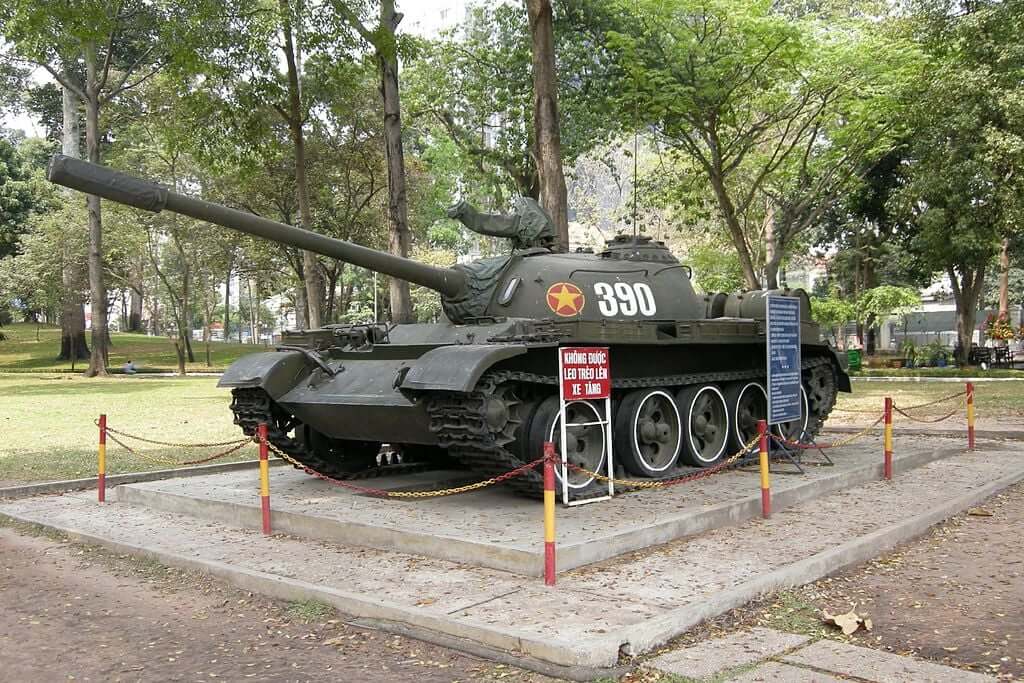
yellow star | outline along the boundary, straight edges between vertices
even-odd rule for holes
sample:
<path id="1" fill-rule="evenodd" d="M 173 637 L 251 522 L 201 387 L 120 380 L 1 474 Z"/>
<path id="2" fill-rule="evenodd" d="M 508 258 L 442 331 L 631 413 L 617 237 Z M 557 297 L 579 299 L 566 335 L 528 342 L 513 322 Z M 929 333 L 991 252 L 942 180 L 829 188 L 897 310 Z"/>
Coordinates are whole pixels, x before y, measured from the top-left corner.
<path id="1" fill-rule="evenodd" d="M 576 293 L 569 291 L 567 287 L 563 284 L 560 292 L 556 292 L 551 295 L 557 300 L 556 310 L 560 310 L 566 306 L 576 311 L 576 301 L 580 295 Z"/>

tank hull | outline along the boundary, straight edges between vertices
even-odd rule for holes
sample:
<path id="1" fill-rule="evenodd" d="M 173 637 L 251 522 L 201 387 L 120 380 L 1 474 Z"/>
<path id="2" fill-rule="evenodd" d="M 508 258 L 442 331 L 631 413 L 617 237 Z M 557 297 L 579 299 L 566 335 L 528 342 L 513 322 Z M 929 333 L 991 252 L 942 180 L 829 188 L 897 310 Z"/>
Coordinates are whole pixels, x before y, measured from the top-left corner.
<path id="1" fill-rule="evenodd" d="M 547 402 L 557 394 L 557 347 L 565 345 L 608 345 L 610 350 L 614 404 L 636 400 L 636 392 L 659 390 L 670 401 L 707 385 L 723 396 L 744 386 L 763 387 L 766 359 L 763 320 L 727 318 L 653 323 L 567 321 L 546 326 L 543 334 L 522 332 L 532 321 L 511 319 L 473 325 L 407 325 L 391 328 L 387 342 L 322 355 L 323 368 L 300 351 L 286 350 L 263 353 L 244 358 L 226 372 L 219 384 L 242 392 L 263 391 L 284 426 L 292 430 L 294 439 L 276 445 L 293 447 L 292 456 L 302 462 L 314 461 L 330 475 L 332 458 L 342 464 L 351 444 L 389 444 L 404 453 L 443 452 L 483 477 L 494 476 L 540 456 L 533 421 L 546 418 Z M 833 406 L 836 392 L 851 390 L 842 360 L 828 345 L 818 342 L 801 345 L 808 403 L 807 434 L 816 433 Z M 538 493 L 540 482 L 531 474 L 512 484 L 524 493 Z M 253 431 L 256 417 L 235 417 L 247 432 Z M 685 467 L 681 461 L 666 469 L 663 476 L 677 476 Z M 679 422 L 680 439 L 690 437 L 688 428 Z M 735 399 L 727 400 L 724 410 L 736 412 Z M 811 385 L 820 385 L 814 397 Z"/>

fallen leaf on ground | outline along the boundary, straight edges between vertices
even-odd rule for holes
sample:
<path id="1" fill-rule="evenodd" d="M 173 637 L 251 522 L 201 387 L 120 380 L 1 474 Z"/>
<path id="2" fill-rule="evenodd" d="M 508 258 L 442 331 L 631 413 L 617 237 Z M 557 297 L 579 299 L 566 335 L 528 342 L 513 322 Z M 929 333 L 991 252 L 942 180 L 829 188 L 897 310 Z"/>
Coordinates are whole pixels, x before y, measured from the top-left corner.
<path id="1" fill-rule="evenodd" d="M 830 614 L 826 609 L 822 613 L 824 622 L 839 627 L 844 635 L 850 635 L 859 629 L 862 625 L 869 632 L 872 628 L 872 624 L 870 618 L 859 615 L 854 611 L 850 611 L 846 613 L 834 615 Z"/>

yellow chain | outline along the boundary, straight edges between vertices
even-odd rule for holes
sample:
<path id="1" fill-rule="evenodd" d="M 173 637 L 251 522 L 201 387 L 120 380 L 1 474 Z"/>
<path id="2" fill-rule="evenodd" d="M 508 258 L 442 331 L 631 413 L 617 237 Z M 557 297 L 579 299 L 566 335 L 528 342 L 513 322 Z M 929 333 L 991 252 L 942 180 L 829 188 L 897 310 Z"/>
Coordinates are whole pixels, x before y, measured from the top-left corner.
<path id="1" fill-rule="evenodd" d="M 233 443 L 232 447 L 225 451 L 197 461 L 179 461 L 154 455 L 146 454 L 136 450 L 129 446 L 112 434 L 108 433 L 110 440 L 131 454 L 141 459 L 157 464 L 175 466 L 197 464 L 210 461 L 224 457 L 238 451 L 251 441 L 248 439 Z"/>
<path id="2" fill-rule="evenodd" d="M 876 428 L 884 419 L 884 413 L 880 416 L 874 422 L 860 431 L 842 439 L 830 443 L 828 447 L 835 448 L 844 446 L 849 444 L 866 435 Z"/>
<path id="3" fill-rule="evenodd" d="M 420 498 L 439 497 L 458 494 L 481 489 L 498 483 L 498 478 L 491 478 L 483 481 L 461 486 L 432 491 L 416 491 L 412 492 L 394 491 L 389 491 L 367 487 L 361 487 L 350 484 L 351 488 L 377 491 L 382 497 L 403 498 Z M 287 462 L 300 469 L 315 472 L 312 468 L 298 461 L 268 441 L 267 445 L 270 450 Z M 341 481 L 320 473 L 315 473 L 328 480 Z"/>
<path id="4" fill-rule="evenodd" d="M 599 474 L 578 466 L 572 466 L 573 470 L 586 474 L 603 482 L 610 482 L 624 487 L 642 489 L 652 489 L 661 488 L 671 485 L 674 480 L 652 481 L 647 481 L 620 479 Z M 706 470 L 688 476 L 698 478 L 706 476 L 725 468 L 749 452 L 752 447 L 758 442 L 760 436 L 755 436 L 750 440 L 739 451 L 723 461 Z M 556 466 L 560 465 L 560 461 L 556 461 Z M 686 476 L 678 478 L 685 480 Z"/>
<path id="5" fill-rule="evenodd" d="M 109 434 L 114 434 L 145 443 L 180 448 L 210 448 L 236 445 L 250 441 L 249 437 L 230 441 L 203 443 L 180 443 L 160 441 L 146 438 L 124 432 L 111 427 L 107 426 L 105 431 Z M 98 421 L 94 421 L 94 424 L 99 425 Z"/>

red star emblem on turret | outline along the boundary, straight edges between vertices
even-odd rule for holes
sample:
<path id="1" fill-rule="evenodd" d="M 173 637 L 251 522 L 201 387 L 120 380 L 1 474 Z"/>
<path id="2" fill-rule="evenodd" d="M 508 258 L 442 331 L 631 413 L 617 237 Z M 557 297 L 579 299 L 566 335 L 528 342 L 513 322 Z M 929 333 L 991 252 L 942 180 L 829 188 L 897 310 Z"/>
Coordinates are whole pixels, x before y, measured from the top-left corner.
<path id="1" fill-rule="evenodd" d="M 585 299 L 581 289 L 572 283 L 558 282 L 547 289 L 546 297 L 548 306 L 557 316 L 568 317 L 577 315 L 584 307 Z"/>

